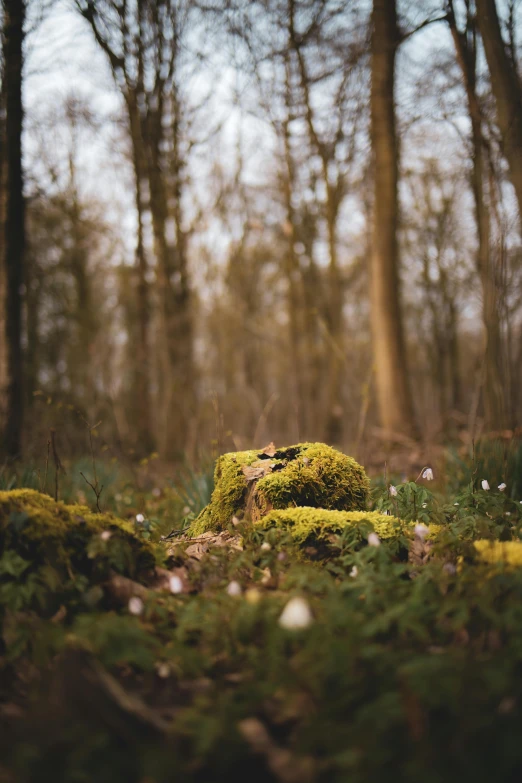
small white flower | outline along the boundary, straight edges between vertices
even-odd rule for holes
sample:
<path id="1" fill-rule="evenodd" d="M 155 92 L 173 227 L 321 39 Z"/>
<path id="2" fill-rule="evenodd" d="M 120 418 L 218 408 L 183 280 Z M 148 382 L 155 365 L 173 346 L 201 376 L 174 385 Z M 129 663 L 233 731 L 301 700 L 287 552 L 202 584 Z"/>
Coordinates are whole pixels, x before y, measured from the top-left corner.
<path id="1" fill-rule="evenodd" d="M 135 518 L 137 523 L 140 524 L 142 524 L 145 520 L 144 514 L 138 513 Z"/>
<path id="2" fill-rule="evenodd" d="M 421 477 L 429 481 L 433 480 L 434 478 L 433 470 L 430 468 L 425 469 Z"/>
<path id="3" fill-rule="evenodd" d="M 455 575 L 456 573 L 456 566 L 452 563 L 444 563 L 443 570 L 450 575 Z"/>
<path id="4" fill-rule="evenodd" d="M 226 589 L 228 595 L 234 597 L 238 597 L 241 595 L 242 591 L 240 584 L 236 581 L 231 581 L 228 585 Z"/>
<path id="5" fill-rule="evenodd" d="M 505 512 L 505 513 L 506 516 L 510 516 L 511 514 L 511 512 Z"/>
<path id="6" fill-rule="evenodd" d="M 110 531 L 106 530 L 100 534 L 100 536 L 101 540 L 105 542 L 106 542 L 111 538 L 112 534 Z"/>
<path id="7" fill-rule="evenodd" d="M 154 487 L 152 490 L 152 495 L 155 497 L 160 497 L 161 495 L 161 489 L 158 487 Z"/>
<path id="8" fill-rule="evenodd" d="M 389 488 L 389 493 L 392 497 L 396 497 L 398 494 L 396 487 L 394 485 L 390 485 Z"/>
<path id="9" fill-rule="evenodd" d="M 459 506 L 460 505 L 457 501 L 456 503 L 455 501 L 454 506 Z"/>
<path id="10" fill-rule="evenodd" d="M 164 679 L 169 677 L 170 673 L 170 668 L 168 664 L 164 662 L 162 662 L 157 665 L 156 670 L 159 677 Z"/>
<path id="11" fill-rule="evenodd" d="M 381 543 L 379 537 L 375 532 L 371 532 L 368 536 L 368 544 L 371 546 L 375 547 L 379 547 Z"/>
<path id="12" fill-rule="evenodd" d="M 357 566 L 354 565 L 351 570 L 349 574 L 350 577 L 352 578 L 356 578 L 358 575 L 358 570 Z"/>
<path id="13" fill-rule="evenodd" d="M 176 575 L 172 575 L 169 580 L 169 587 L 172 594 L 178 594 L 183 592 L 183 584 L 181 578 Z"/>
<path id="14" fill-rule="evenodd" d="M 232 519 L 232 523 L 234 526 L 238 526 L 240 524 L 240 520 L 237 516 L 233 516 Z"/>
<path id="15" fill-rule="evenodd" d="M 263 542 L 261 545 L 260 549 L 263 551 L 267 551 L 271 550 L 271 546 L 270 543 L 266 542 Z"/>
<path id="16" fill-rule="evenodd" d="M 422 508 L 427 508 L 428 503 L 427 505 L 427 503 L 423 503 L 422 506 Z"/>
<path id="17" fill-rule="evenodd" d="M 486 491 L 490 490 L 490 486 L 487 480 L 483 479 L 481 483 L 482 489 Z"/>
<path id="18" fill-rule="evenodd" d="M 144 608 L 144 604 L 141 598 L 134 596 L 129 599 L 128 605 L 128 609 L 130 613 L 137 616 L 142 614 Z"/>
<path id="19" fill-rule="evenodd" d="M 307 601 L 303 598 L 299 597 L 293 597 L 286 605 L 279 619 L 279 625 L 284 628 L 290 630 L 307 628 L 312 623 L 313 619 L 311 611 Z"/>
<path id="20" fill-rule="evenodd" d="M 502 492 L 506 489 L 507 485 L 504 483 L 500 483 L 502 484 L 498 485 L 498 489 Z"/>
<path id="21" fill-rule="evenodd" d="M 416 538 L 417 536 L 422 542 L 426 539 L 429 534 L 429 529 L 426 525 L 422 523 L 416 524 L 414 530 Z"/>

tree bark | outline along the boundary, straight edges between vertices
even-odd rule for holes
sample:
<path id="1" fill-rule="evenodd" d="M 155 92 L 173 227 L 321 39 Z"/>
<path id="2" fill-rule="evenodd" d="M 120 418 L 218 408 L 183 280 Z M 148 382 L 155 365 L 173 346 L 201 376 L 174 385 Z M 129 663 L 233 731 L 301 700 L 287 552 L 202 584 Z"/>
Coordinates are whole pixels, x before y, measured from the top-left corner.
<path id="1" fill-rule="evenodd" d="M 502 341 L 499 314 L 499 299 L 497 282 L 491 252 L 491 226 L 490 213 L 485 185 L 486 173 L 485 147 L 480 106 L 476 90 L 476 38 L 472 20 L 468 18 L 466 34 L 458 30 L 453 10 L 453 4 L 449 2 L 448 21 L 454 42 L 458 61 L 461 68 L 466 93 L 471 124 L 472 158 L 472 188 L 474 200 L 478 237 L 477 266 L 481 281 L 483 296 L 483 320 L 485 337 L 484 360 L 484 381 L 483 390 L 485 427 L 490 430 L 503 429 L 507 424 L 507 410 L 503 384 L 502 349 Z"/>
<path id="2" fill-rule="evenodd" d="M 414 437 L 416 433 L 413 405 L 409 384 L 400 299 L 399 258 L 397 237 L 398 219 L 398 146 L 396 134 L 394 87 L 395 56 L 399 40 L 395 0 L 374 0 L 373 11 L 371 74 L 371 131 L 374 162 L 374 216 L 371 261 L 371 319 L 380 424 L 389 436 L 398 433 Z"/>
<path id="3" fill-rule="evenodd" d="M 491 79 L 492 91 L 496 102 L 497 118 L 502 140 L 503 153 L 508 163 L 511 181 L 515 190 L 519 208 L 519 215 L 522 220 L 522 89 L 514 63 L 503 40 L 495 0 L 476 0 L 477 20 L 483 43 Z"/>
<path id="4" fill-rule="evenodd" d="M 137 321 L 137 341 L 134 362 L 134 371 L 136 387 L 136 403 L 137 439 L 140 453 L 147 454 L 154 450 L 154 441 L 151 420 L 150 374 L 149 344 L 150 328 L 149 285 L 147 279 L 147 261 L 143 235 L 143 219 L 144 207 L 142 191 L 143 183 L 146 178 L 146 164 L 141 133 L 138 107 L 133 95 L 128 95 L 127 102 L 132 149 L 132 158 L 135 182 L 135 202 L 137 222 L 136 256 L 135 265 Z"/>
<path id="5" fill-rule="evenodd" d="M 25 230 L 25 209 L 23 191 L 22 146 L 23 110 L 22 97 L 24 24 L 26 7 L 24 0 L 4 0 L 3 56 L 4 60 L 5 102 L 4 171 L 3 182 L 5 197 L 3 212 L 2 241 L 2 264 L 4 273 L 5 327 L 2 337 L 5 341 L 6 355 L 5 415 L 3 449 L 8 457 L 14 458 L 20 455 L 21 448 L 24 402 L 24 387 L 22 336 L 22 307 L 23 301 Z"/>

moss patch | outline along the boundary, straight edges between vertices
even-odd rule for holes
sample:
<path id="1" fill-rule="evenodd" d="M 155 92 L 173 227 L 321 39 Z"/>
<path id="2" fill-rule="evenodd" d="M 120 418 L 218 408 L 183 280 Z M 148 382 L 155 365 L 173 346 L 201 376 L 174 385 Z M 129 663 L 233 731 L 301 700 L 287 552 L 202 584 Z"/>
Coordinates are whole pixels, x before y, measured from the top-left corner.
<path id="1" fill-rule="evenodd" d="M 60 574 L 80 573 L 86 576 L 92 576 L 95 559 L 89 556 L 89 546 L 93 538 L 104 531 L 109 531 L 111 535 L 108 547 L 119 556 L 111 559 L 111 567 L 134 577 L 154 566 L 154 557 L 151 547 L 135 535 L 131 524 L 107 514 L 95 514 L 87 507 L 79 505 L 66 505 L 34 490 L 20 489 L 0 493 L 0 557 L 11 550 L 35 567 L 49 565 Z M 97 567 L 103 558 L 96 558 Z"/>
<path id="2" fill-rule="evenodd" d="M 247 514 L 255 523 L 274 509 L 285 509 L 291 507 L 308 507 L 342 511 L 363 509 L 367 501 L 369 489 L 369 480 L 363 468 L 352 458 L 322 443 L 304 443 L 273 451 L 270 455 L 254 450 L 225 454 L 217 460 L 215 472 L 215 487 L 211 502 L 194 522 L 190 531 L 192 535 L 198 535 L 210 529 L 219 530 L 226 526 L 234 515 Z"/>
<path id="3" fill-rule="evenodd" d="M 491 564 L 504 564 L 512 568 L 522 567 L 522 542 L 518 541 L 509 541 L 505 542 L 485 540 L 478 540 L 474 542 L 474 546 L 478 553 L 478 556 L 481 561 Z"/>
<path id="4" fill-rule="evenodd" d="M 327 538 L 332 534 L 340 534 L 347 528 L 354 528 L 366 522 L 369 526 L 383 541 L 394 538 L 406 532 L 404 524 L 394 517 L 371 511 L 345 511 L 329 510 L 306 507 L 295 507 L 282 510 L 273 510 L 258 522 L 258 526 L 268 529 L 273 527 L 287 529 L 297 543 L 303 543 L 309 539 L 322 540 Z"/>

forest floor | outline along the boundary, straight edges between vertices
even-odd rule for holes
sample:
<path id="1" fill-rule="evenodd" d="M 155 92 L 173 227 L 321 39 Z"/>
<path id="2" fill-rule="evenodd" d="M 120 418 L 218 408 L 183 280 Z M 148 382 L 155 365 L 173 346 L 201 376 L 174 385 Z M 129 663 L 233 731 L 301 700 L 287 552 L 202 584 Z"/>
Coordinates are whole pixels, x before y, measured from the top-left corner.
<path id="1" fill-rule="evenodd" d="M 389 532 L 378 536 L 369 516 L 326 540 L 297 543 L 286 529 L 262 529 L 239 519 L 220 534 L 193 541 L 182 533 L 209 500 L 212 485 L 212 463 L 180 471 L 173 481 L 155 485 L 155 474 L 145 464 L 139 477 L 110 463 L 97 465 L 103 514 L 93 513 L 97 502 L 79 472 L 91 479 L 89 459 L 69 467 L 59 487 L 62 500 L 89 504 L 92 512 L 18 489 L 23 485 L 43 489 L 33 470 L 0 473 L 0 606 L 4 651 L 0 664 L 0 781 L 163 783 L 167 781 L 332 781 L 362 783 L 394 781 L 512 781 L 522 774 L 522 478 L 520 451 L 488 446 L 469 458 L 448 457 L 445 476 L 401 482 L 395 477 L 373 479 L 370 508 L 393 515 Z M 59 520 L 52 554 L 32 521 Z"/>

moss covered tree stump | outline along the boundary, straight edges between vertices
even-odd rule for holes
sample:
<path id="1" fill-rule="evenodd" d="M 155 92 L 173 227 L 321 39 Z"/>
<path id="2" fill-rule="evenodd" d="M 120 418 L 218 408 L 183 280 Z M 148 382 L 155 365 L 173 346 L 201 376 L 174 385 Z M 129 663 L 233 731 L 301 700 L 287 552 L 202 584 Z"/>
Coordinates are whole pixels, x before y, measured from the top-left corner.
<path id="1" fill-rule="evenodd" d="M 256 525 L 268 514 L 280 510 L 298 507 L 337 511 L 351 511 L 364 510 L 368 500 L 369 480 L 363 468 L 352 458 L 322 443 L 304 443 L 276 450 L 272 445 L 261 451 L 253 450 L 225 454 L 217 460 L 215 471 L 215 486 L 210 503 L 193 523 L 191 527 L 191 535 L 199 535 L 209 530 L 218 531 L 226 527 L 234 516 L 248 518 Z"/>

